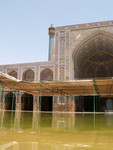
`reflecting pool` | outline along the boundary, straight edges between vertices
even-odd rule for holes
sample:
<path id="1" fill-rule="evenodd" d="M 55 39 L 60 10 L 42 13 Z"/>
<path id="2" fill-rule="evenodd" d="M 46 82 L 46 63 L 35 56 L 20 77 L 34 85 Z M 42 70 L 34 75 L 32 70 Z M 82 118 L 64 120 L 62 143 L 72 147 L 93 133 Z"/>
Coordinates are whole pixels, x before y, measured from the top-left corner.
<path id="1" fill-rule="evenodd" d="M 84 114 L 64 113 L 42 113 L 32 112 L 34 113 L 28 112 L 9 112 L 1 111 L 0 114 L 0 150 L 109 150 L 113 149 L 113 114 Z"/>

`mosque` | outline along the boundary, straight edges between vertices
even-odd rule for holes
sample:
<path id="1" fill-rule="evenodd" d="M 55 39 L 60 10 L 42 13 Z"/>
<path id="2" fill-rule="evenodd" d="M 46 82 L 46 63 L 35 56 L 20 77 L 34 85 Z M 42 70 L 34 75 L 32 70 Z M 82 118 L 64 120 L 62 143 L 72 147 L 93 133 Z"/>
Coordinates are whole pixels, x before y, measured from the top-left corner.
<path id="1" fill-rule="evenodd" d="M 16 78 L 20 80 L 32 82 L 35 81 L 59 81 L 81 79 L 105 78 L 113 77 L 113 21 L 105 21 L 103 22 L 90 23 L 73 25 L 58 27 L 54 27 L 52 24 L 49 29 L 49 50 L 48 61 L 29 63 L 24 63 L 8 65 L 0 65 L 0 71 Z M 93 96 L 70 96 L 68 100 L 67 100 L 66 96 L 52 96 L 42 96 L 41 111 L 61 111 L 84 112 L 82 111 L 88 112 L 92 112 L 94 103 L 93 102 Z M 38 111 L 39 109 L 40 97 L 22 92 L 23 91 L 15 91 L 14 104 L 13 110 L 33 111 Z M 97 99 L 96 104 L 97 105 L 96 110 L 98 112 L 102 112 L 106 111 L 107 107 L 111 107 L 110 110 L 113 110 L 113 106 L 112 97 L 108 98 L 109 97 L 102 97 L 98 95 L 96 98 Z M 3 109 L 6 110 L 12 110 L 12 97 L 13 93 L 9 89 L 5 89 L 3 93 L 3 101 L 0 102 Z M 73 107 L 68 107 L 67 111 L 67 105 L 73 105 Z"/>

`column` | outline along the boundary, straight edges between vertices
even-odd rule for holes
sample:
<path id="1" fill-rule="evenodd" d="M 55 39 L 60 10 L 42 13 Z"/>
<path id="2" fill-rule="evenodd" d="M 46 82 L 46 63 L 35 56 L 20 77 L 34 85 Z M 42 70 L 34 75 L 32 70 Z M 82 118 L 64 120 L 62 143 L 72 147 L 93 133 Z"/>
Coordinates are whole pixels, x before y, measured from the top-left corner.
<path id="1" fill-rule="evenodd" d="M 39 111 L 39 96 L 37 96 L 33 95 L 33 111 Z"/>
<path id="2" fill-rule="evenodd" d="M 16 101 L 15 106 L 16 104 L 15 109 L 17 111 L 21 111 L 21 95 L 22 95 L 20 91 L 17 91 L 15 95 L 16 97 Z"/>
<path id="3" fill-rule="evenodd" d="M 69 106 L 69 112 L 75 112 L 75 107 L 74 96 L 70 96 L 69 99 L 70 99 Z"/>

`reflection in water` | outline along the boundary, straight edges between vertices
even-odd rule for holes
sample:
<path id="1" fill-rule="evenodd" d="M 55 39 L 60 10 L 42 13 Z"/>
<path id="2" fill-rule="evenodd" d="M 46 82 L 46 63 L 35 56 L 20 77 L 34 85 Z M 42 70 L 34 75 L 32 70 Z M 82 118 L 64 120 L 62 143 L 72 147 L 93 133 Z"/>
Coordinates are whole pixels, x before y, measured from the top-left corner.
<path id="1" fill-rule="evenodd" d="M 22 129 L 31 129 L 32 127 L 32 118 L 33 114 L 29 112 L 24 112 L 22 113 L 21 113 L 20 126 Z"/>
<path id="2" fill-rule="evenodd" d="M 75 124 L 75 114 L 71 113 L 72 114 L 66 113 L 68 114 L 64 113 L 57 113 L 59 114 L 55 113 L 54 112 L 52 119 L 52 127 L 55 128 L 67 129 L 70 128 L 68 129 L 73 129 Z"/>
<path id="3" fill-rule="evenodd" d="M 3 149 L 8 150 L 76 150 L 75 148 L 79 149 L 78 148 L 78 147 L 81 148 L 79 147 L 83 147 L 87 148 L 85 147 L 91 147 L 89 146 L 80 144 L 82 145 L 80 146 L 79 145 L 75 147 L 76 146 L 68 145 L 62 145 L 58 144 L 56 145 L 52 145 L 45 143 L 39 143 L 33 142 L 29 143 L 23 142 L 17 143 L 19 142 L 11 142 L 6 144 L 5 144 L 1 146 L 0 145 L 0 150 L 5 150 Z"/>
<path id="4" fill-rule="evenodd" d="M 11 113 L 12 112 L 8 112 L 0 111 L 0 150 L 26 150 L 24 149 L 31 150 L 65 150 L 78 150 L 78 148 L 82 150 L 83 148 L 88 149 L 88 150 L 93 148 L 101 150 L 103 148 L 107 149 L 108 147 L 108 142 L 109 144 L 109 150 L 113 147 L 112 140 L 113 142 L 113 114 L 109 115 L 109 114 L 104 115 L 100 114 L 94 116 L 93 114 L 84 114 L 62 113 L 43 113 L 39 114 L 38 112 L 32 112 L 34 113 L 28 112 L 15 112 L 13 115 L 13 119 Z"/>
<path id="5" fill-rule="evenodd" d="M 15 115 L 13 128 L 15 130 L 20 130 L 21 129 L 20 124 L 21 112 L 15 112 Z"/>
<path id="6" fill-rule="evenodd" d="M 106 114 L 107 122 L 107 126 L 113 128 L 113 115 L 109 114 L 107 116 Z M 108 116 L 109 116 L 109 117 L 108 118 Z"/>
<path id="7" fill-rule="evenodd" d="M 33 112 L 32 127 L 32 129 L 38 129 L 39 117 L 39 113 L 37 112 Z"/>
<path id="8" fill-rule="evenodd" d="M 4 117 L 4 111 L 0 111 L 0 128 L 3 128 L 3 123 L 4 119 L 3 121 Z"/>
<path id="9" fill-rule="evenodd" d="M 95 115 L 91 114 L 86 114 L 62 113 L 43 113 L 39 114 L 38 112 L 32 112 L 34 113 L 28 112 L 15 112 L 13 115 L 14 118 L 11 118 L 11 112 L 1 111 L 0 112 L 0 128 L 4 128 L 3 127 L 7 129 L 11 128 L 11 123 L 13 120 L 13 126 L 12 128 L 16 130 L 25 129 L 38 129 L 39 123 L 41 128 L 45 128 L 43 127 L 49 128 L 68 129 L 85 130 L 93 130 L 94 128 L 94 123 L 95 121 L 96 130 L 98 130 L 101 128 L 113 128 L 113 115 L 112 113 L 108 113 L 104 115 L 102 114 Z"/>

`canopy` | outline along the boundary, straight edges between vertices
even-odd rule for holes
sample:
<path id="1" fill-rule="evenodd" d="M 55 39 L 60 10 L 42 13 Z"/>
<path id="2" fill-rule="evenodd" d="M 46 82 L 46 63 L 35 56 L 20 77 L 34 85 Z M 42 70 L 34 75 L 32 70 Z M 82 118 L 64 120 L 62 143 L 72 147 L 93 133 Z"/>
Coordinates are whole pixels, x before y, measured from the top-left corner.
<path id="1" fill-rule="evenodd" d="M 2 87 L 2 89 L 5 88 L 7 88 L 11 90 L 23 91 L 23 92 L 35 95 L 48 96 L 92 96 L 96 95 L 103 96 L 108 96 L 112 97 L 113 95 L 113 78 L 92 79 L 84 80 L 78 80 L 60 81 L 40 81 L 28 82 L 19 80 L 9 75 L 5 74 L 1 72 L 0 73 L 0 79 Z"/>

